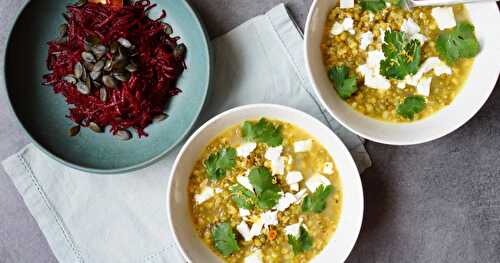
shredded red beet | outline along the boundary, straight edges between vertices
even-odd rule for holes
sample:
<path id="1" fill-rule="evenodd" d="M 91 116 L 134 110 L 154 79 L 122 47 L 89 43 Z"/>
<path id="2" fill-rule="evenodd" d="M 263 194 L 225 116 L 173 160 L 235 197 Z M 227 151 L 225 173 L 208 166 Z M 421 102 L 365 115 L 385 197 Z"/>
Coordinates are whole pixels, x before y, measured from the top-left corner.
<path id="1" fill-rule="evenodd" d="M 146 16 L 150 10 L 156 6 L 148 1 L 135 1 L 118 9 L 99 4 L 88 3 L 83 5 L 71 5 L 67 7 L 67 13 L 63 15 L 67 21 L 66 29 L 63 37 L 48 43 L 49 48 L 47 66 L 51 73 L 44 76 L 45 84 L 53 86 L 54 93 L 59 93 L 66 97 L 66 102 L 72 106 L 69 111 L 69 118 L 79 125 L 86 127 L 96 124 L 101 128 L 111 125 L 111 132 L 115 134 L 120 131 L 135 128 L 140 136 L 147 136 L 143 129 L 151 124 L 155 116 L 161 116 L 170 98 L 181 92 L 176 86 L 178 79 L 186 67 L 184 62 L 185 54 L 185 46 L 178 43 L 179 37 L 173 37 L 169 34 L 170 26 L 160 21 L 167 16 L 164 9 L 160 18 L 153 20 Z M 99 44 L 109 47 L 123 37 L 132 44 L 135 53 L 133 58 L 138 70 L 128 73 L 128 78 L 124 81 L 117 81 L 116 88 L 104 87 L 106 94 L 106 99 L 102 97 L 100 86 L 92 86 L 89 94 L 85 95 L 78 91 L 75 84 L 64 80 L 65 76 L 73 76 L 75 64 L 83 62 L 81 53 L 88 49 L 89 39 L 98 40 Z M 111 60 L 113 56 L 108 48 L 102 60 Z"/>

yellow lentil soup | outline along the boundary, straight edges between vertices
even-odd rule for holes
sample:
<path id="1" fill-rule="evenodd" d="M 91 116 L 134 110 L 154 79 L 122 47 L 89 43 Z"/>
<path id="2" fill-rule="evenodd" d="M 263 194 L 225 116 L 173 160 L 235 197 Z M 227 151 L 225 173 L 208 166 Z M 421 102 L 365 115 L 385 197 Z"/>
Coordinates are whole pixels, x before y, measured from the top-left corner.
<path id="1" fill-rule="evenodd" d="M 468 22 L 465 7 L 461 5 L 446 7 L 432 7 L 414 8 L 409 11 L 395 5 L 385 4 L 378 6 L 373 3 L 386 2 L 377 0 L 362 0 L 351 6 L 342 8 L 338 6 L 330 10 L 326 23 L 321 48 L 324 62 L 328 70 L 328 75 L 339 95 L 343 99 L 355 110 L 369 117 L 390 122 L 409 122 L 425 118 L 450 104 L 461 89 L 473 64 L 473 58 L 479 51 L 479 44 L 474 34 L 474 27 Z"/>
<path id="2" fill-rule="evenodd" d="M 195 165 L 189 180 L 188 191 L 193 222 L 197 233 L 207 246 L 226 262 L 308 262 L 325 247 L 336 228 L 340 215 L 342 200 L 341 183 L 333 160 L 325 148 L 315 139 L 301 129 L 289 123 L 263 118 L 259 120 L 251 120 L 225 130 L 207 145 Z"/>

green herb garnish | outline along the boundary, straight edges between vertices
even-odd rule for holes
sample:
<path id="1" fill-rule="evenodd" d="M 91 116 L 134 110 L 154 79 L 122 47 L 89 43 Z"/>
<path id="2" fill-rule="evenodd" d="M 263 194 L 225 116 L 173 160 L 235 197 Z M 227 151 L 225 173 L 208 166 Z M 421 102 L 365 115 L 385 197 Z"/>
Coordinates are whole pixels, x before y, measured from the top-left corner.
<path id="1" fill-rule="evenodd" d="M 242 134 L 243 138 L 249 141 L 264 143 L 272 147 L 278 146 L 282 144 L 283 138 L 281 128 L 282 127 L 278 125 L 274 126 L 271 122 L 264 118 L 262 118 L 257 122 L 245 121 L 242 127 Z"/>
<path id="2" fill-rule="evenodd" d="M 218 180 L 222 178 L 226 175 L 226 172 L 234 167 L 236 163 L 236 150 L 231 147 L 221 149 L 215 153 L 212 153 L 207 160 L 203 163 L 208 175 L 209 180 Z"/>
<path id="3" fill-rule="evenodd" d="M 308 233 L 302 225 L 300 228 L 299 236 L 298 238 L 292 235 L 288 235 L 288 243 L 292 246 L 294 254 L 296 255 L 300 253 L 304 252 L 312 248 L 313 242 L 312 238 L 310 237 Z"/>
<path id="4" fill-rule="evenodd" d="M 478 41 L 474 33 L 474 26 L 467 22 L 459 22 L 457 26 L 452 29 L 441 32 L 437 39 L 436 44 L 436 48 L 439 54 L 440 58 L 444 60 L 449 64 L 454 64 L 458 60 L 462 58 L 471 58 L 477 55 L 480 50 L 480 46 Z"/>
<path id="5" fill-rule="evenodd" d="M 386 31 L 384 41 L 386 42 L 382 45 L 382 49 L 386 58 L 380 62 L 380 74 L 386 77 L 402 80 L 408 75 L 414 75 L 418 70 L 421 57 L 421 45 L 419 41 L 415 39 L 413 40 L 409 40 L 404 32 L 392 31 Z"/>
<path id="6" fill-rule="evenodd" d="M 415 96 L 410 96 L 405 98 L 404 103 L 400 104 L 397 109 L 397 114 L 402 116 L 408 119 L 413 119 L 415 114 L 422 112 L 426 105 L 426 102 L 424 97 L 419 95 L 413 95 Z"/>
<path id="7" fill-rule="evenodd" d="M 253 208 L 256 202 L 256 197 L 254 193 L 246 188 L 239 184 L 236 184 L 230 187 L 231 197 L 232 199 L 236 204 L 238 208 L 251 209 Z"/>
<path id="8" fill-rule="evenodd" d="M 303 202 L 302 205 L 302 211 L 305 212 L 309 212 L 320 213 L 326 208 L 326 204 L 328 196 L 332 193 L 334 189 L 331 185 L 325 187 L 324 185 L 320 185 L 316 190 L 315 192 L 310 195 L 305 197 Z"/>
<path id="9" fill-rule="evenodd" d="M 257 201 L 256 203 L 259 208 L 265 209 L 269 209 L 273 207 L 277 204 L 279 197 L 280 188 L 273 183 L 273 178 L 271 172 L 265 167 L 255 167 L 250 171 L 249 175 L 249 179 L 255 190 L 257 197 Z"/>
<path id="10" fill-rule="evenodd" d="M 349 72 L 349 68 L 343 64 L 342 66 L 338 66 L 334 67 L 329 70 L 328 75 L 331 81 L 334 82 L 337 92 L 342 99 L 347 99 L 358 90 L 356 79 L 355 77 L 348 78 Z"/>
<path id="11" fill-rule="evenodd" d="M 216 249 L 224 256 L 228 256 L 233 253 L 239 251 L 239 247 L 237 243 L 235 235 L 231 226 L 227 223 L 219 223 L 213 227 L 212 232 L 212 238 Z"/>
<path id="12" fill-rule="evenodd" d="M 360 0 L 360 4 L 363 10 L 366 10 L 371 11 L 375 13 L 386 8 L 386 4 L 385 0 Z"/>

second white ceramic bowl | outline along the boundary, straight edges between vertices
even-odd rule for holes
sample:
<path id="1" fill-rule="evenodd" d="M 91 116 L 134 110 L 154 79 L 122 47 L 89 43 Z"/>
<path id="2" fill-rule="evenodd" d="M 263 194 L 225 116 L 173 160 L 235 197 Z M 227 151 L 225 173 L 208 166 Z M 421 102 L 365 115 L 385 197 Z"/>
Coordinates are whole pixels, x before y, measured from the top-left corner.
<path id="1" fill-rule="evenodd" d="M 191 217 L 187 190 L 189 178 L 195 163 L 208 143 L 227 128 L 241 123 L 247 120 L 257 119 L 263 117 L 285 121 L 305 130 L 322 144 L 333 158 L 341 178 L 343 198 L 340 220 L 336 231 L 328 244 L 319 255 L 314 258 L 312 262 L 329 262 L 333 263 L 344 262 L 350 253 L 357 239 L 360 230 L 363 214 L 363 196 L 362 187 L 357 168 L 348 150 L 336 135 L 323 124 L 314 118 L 300 111 L 284 106 L 264 104 L 257 104 L 235 108 L 225 112 L 213 118 L 197 130 L 184 145 L 176 159 L 171 173 L 167 195 L 167 207 L 170 226 L 173 231 L 176 242 L 182 253 L 189 262 L 201 262 L 206 263 L 221 262 L 219 258 L 202 242 L 195 231 Z"/>
<path id="2" fill-rule="evenodd" d="M 305 29 L 305 54 L 309 77 L 315 90 L 323 105 L 334 118 L 353 132 L 365 138 L 382 143 L 397 145 L 407 145 L 427 142 L 439 138 L 452 132 L 464 124 L 475 115 L 486 101 L 491 93 L 499 76 L 500 70 L 500 16 L 498 8 L 495 2 L 476 3 L 466 5 L 471 21 L 475 25 L 476 33 L 481 45 L 481 51 L 476 58 L 468 79 L 464 85 L 463 89 L 449 106 L 425 119 L 407 124 L 396 124 L 374 120 L 355 111 L 337 95 L 335 90 L 327 76 L 327 70 L 324 65 L 320 48 L 324 28 L 328 13 L 336 4 L 338 0 L 315 0 L 310 10 Z"/>

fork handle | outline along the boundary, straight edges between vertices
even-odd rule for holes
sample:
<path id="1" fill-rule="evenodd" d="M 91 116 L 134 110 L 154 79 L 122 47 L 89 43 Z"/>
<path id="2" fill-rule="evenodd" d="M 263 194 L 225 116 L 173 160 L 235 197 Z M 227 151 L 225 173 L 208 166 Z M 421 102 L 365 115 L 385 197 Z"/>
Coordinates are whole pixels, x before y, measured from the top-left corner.
<path id="1" fill-rule="evenodd" d="M 411 6 L 415 7 L 430 6 L 448 5 L 459 4 L 468 3 L 489 2 L 497 2 L 500 0 L 419 0 L 409 0 L 407 1 L 411 2 Z"/>

